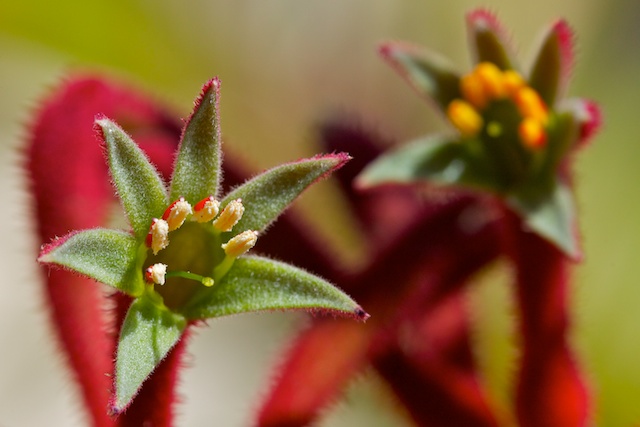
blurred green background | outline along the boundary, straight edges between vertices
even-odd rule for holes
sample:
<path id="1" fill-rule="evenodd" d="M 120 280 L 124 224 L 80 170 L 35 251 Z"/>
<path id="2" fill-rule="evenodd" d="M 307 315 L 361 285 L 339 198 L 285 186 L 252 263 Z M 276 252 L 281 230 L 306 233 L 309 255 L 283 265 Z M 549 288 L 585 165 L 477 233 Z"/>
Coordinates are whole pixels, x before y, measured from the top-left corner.
<path id="1" fill-rule="evenodd" d="M 202 83 L 217 74 L 223 82 L 222 127 L 227 143 L 261 168 L 317 152 L 312 127 L 329 112 L 355 113 L 382 134 L 402 141 L 443 127 L 438 115 L 426 105 L 375 55 L 377 42 L 390 39 L 410 40 L 447 54 L 464 70 L 469 64 L 463 13 L 481 5 L 497 11 L 525 59 L 543 27 L 557 17 L 568 19 L 578 35 L 578 60 L 570 93 L 598 100 L 605 113 L 605 126 L 593 145 L 577 157 L 577 197 L 581 210 L 586 259 L 576 270 L 572 304 L 574 320 L 573 341 L 596 396 L 594 407 L 597 426 L 629 426 L 640 421 L 640 287 L 633 269 L 640 266 L 640 189 L 640 153 L 638 107 L 640 97 L 640 2 L 634 0 L 447 1 L 389 0 L 256 0 L 214 1 L 126 0 L 0 2 L 0 192 L 3 202 L 0 212 L 0 425 L 4 427 L 45 425 L 76 426 L 85 425 L 73 387 L 49 334 L 34 257 L 37 252 L 21 152 L 33 112 L 48 91 L 70 71 L 87 70 L 100 72 L 140 87 L 185 117 Z M 246 426 L 269 383 L 270 366 L 278 361 L 281 348 L 303 318 L 296 315 L 272 314 L 233 317 L 216 321 L 193 337 L 190 365 L 182 382 L 183 401 L 178 426 Z M 471 293 L 479 353 L 487 382 L 504 405 L 509 400 L 510 377 L 515 365 L 513 310 L 505 269 L 489 274 Z M 347 398 L 328 413 L 321 426 L 350 425 L 390 426 L 407 425 L 373 375 L 365 375 L 348 390 Z M 346 259 L 357 259 L 358 242 L 340 213 L 341 201 L 328 182 L 304 196 L 300 203 Z"/>

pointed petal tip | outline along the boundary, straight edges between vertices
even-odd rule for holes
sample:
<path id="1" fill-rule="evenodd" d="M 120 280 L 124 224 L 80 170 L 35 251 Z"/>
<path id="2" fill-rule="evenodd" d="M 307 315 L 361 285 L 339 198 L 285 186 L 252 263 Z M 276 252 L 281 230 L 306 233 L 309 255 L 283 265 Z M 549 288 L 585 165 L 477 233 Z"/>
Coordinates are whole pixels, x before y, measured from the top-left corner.
<path id="1" fill-rule="evenodd" d="M 213 96 L 215 100 L 219 99 L 221 83 L 220 79 L 216 76 L 208 81 L 204 84 L 199 95 L 194 102 L 194 111 L 197 110 L 204 100 L 209 96 Z"/>
<path id="2" fill-rule="evenodd" d="M 392 54 L 393 46 L 393 42 L 386 41 L 388 42 L 383 42 L 378 45 L 378 52 L 382 57 L 386 59 L 390 57 Z"/>
<path id="3" fill-rule="evenodd" d="M 127 404 L 122 404 L 122 402 L 117 402 L 116 396 L 113 396 L 111 401 L 109 402 L 107 410 L 108 415 L 112 418 L 116 418 L 120 415 L 124 413 L 129 406 L 131 402 L 125 403 Z"/>
<path id="4" fill-rule="evenodd" d="M 297 162 L 302 162 L 312 160 L 328 160 L 334 163 L 333 168 L 327 173 L 331 173 L 342 167 L 353 158 L 349 153 L 345 152 L 335 152 L 328 154 L 317 154 L 310 158 L 303 158 L 298 160 Z M 327 176 L 324 175 L 318 179 L 322 179 Z M 295 161 L 291 163 L 296 163 Z"/>
<path id="5" fill-rule="evenodd" d="M 114 128 L 118 126 L 114 120 L 112 120 L 105 115 L 100 113 L 95 116 L 94 123 L 94 129 L 100 140 L 104 140 L 105 134 L 109 129 Z"/>
<path id="6" fill-rule="evenodd" d="M 557 38 L 562 62 L 562 70 L 563 75 L 570 73 L 574 63 L 574 51 L 575 37 L 574 32 L 566 20 L 562 19 L 558 19 L 551 27 L 551 32 L 555 34 Z"/>
<path id="7" fill-rule="evenodd" d="M 396 61 L 396 56 L 400 53 L 416 53 L 420 52 L 424 50 L 424 48 L 418 45 L 409 42 L 396 40 L 391 40 L 382 42 L 378 46 L 378 52 L 385 60 L 389 62 L 393 65 Z"/>
<path id="8" fill-rule="evenodd" d="M 48 243 L 41 245 L 40 252 L 37 258 L 37 262 L 45 264 L 51 263 L 51 258 L 49 255 L 52 251 L 58 247 L 63 244 L 73 236 L 81 232 L 77 230 L 71 232 L 64 236 L 60 237 L 56 237 Z"/>
<path id="9" fill-rule="evenodd" d="M 491 30 L 500 34 L 504 34 L 504 27 L 497 17 L 495 13 L 485 8 L 477 8 L 479 9 L 474 9 L 467 13 L 466 18 L 468 26 L 475 29 L 484 31 Z"/>
<path id="10" fill-rule="evenodd" d="M 366 322 L 371 316 L 359 306 L 354 310 L 354 314 L 357 320 L 359 320 L 363 322 Z"/>

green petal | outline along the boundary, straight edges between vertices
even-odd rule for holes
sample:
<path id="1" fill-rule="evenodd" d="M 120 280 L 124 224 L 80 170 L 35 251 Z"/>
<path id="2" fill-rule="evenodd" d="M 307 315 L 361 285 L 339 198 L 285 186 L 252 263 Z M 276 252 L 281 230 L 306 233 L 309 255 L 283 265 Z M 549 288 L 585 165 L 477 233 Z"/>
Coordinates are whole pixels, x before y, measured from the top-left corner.
<path id="1" fill-rule="evenodd" d="M 362 319 L 369 317 L 359 305 L 343 292 L 326 281 L 303 270 L 284 263 L 261 257 L 248 256 L 237 259 L 227 274 L 211 288 L 204 290 L 184 311 L 187 318 L 196 319 L 217 317 L 240 313 L 270 310 L 299 309 L 336 312 Z"/>
<path id="2" fill-rule="evenodd" d="M 454 99 L 460 97 L 459 77 L 449 62 L 443 57 L 413 45 L 395 42 L 381 45 L 380 53 L 387 62 L 420 94 L 434 100 L 441 110 L 445 111 L 449 103 Z"/>
<path id="3" fill-rule="evenodd" d="M 253 178 L 231 192 L 221 201 L 221 209 L 232 200 L 241 198 L 245 209 L 243 216 L 233 229 L 234 235 L 246 230 L 262 231 L 282 213 L 294 199 L 313 183 L 327 176 L 347 162 L 351 158 L 343 153 L 338 153 L 305 159 L 275 167 Z"/>
<path id="4" fill-rule="evenodd" d="M 219 115 L 219 91 L 220 83 L 217 78 L 210 81 L 203 87 L 201 95 L 195 104 L 194 111 L 185 128 L 179 150 L 171 185 L 171 201 L 177 200 L 182 195 L 189 203 L 194 204 L 211 195 L 217 195 L 219 185 L 221 158 L 221 141 Z"/>
<path id="5" fill-rule="evenodd" d="M 96 125 L 100 127 L 107 149 L 109 167 L 117 191 L 135 234 L 136 238 L 141 240 L 147 235 L 153 217 L 161 217 L 168 204 L 165 188 L 158 173 L 146 156 L 130 137 L 117 125 L 109 119 L 104 118 L 96 121 Z"/>
<path id="6" fill-rule="evenodd" d="M 474 52 L 474 59 L 476 63 L 487 62 L 495 63 L 502 70 L 516 68 L 512 61 L 513 56 L 508 42 L 508 38 L 504 30 L 495 15 L 488 11 L 483 9 L 479 9 L 471 12 L 467 16 L 467 25 L 470 38 Z"/>
<path id="7" fill-rule="evenodd" d="M 485 188 L 497 188 L 495 172 L 487 167 L 488 163 L 479 150 L 473 148 L 480 142 L 472 140 L 459 141 L 438 135 L 437 137 L 424 137 L 383 155 L 367 166 L 364 170 L 356 179 L 356 186 L 365 188 L 383 184 L 395 184 L 425 182 L 444 184 L 457 184 L 475 186 Z"/>
<path id="8" fill-rule="evenodd" d="M 576 213 L 571 190 L 567 185 L 561 182 L 557 182 L 546 192 L 540 195 L 538 187 L 535 193 L 524 191 L 519 192 L 508 197 L 507 202 L 514 210 L 520 214 L 529 228 L 554 244 L 561 250 L 574 259 L 579 258 L 581 254 L 576 229 Z"/>
<path id="9" fill-rule="evenodd" d="M 552 118 L 548 127 L 548 135 L 547 152 L 540 167 L 539 177 L 545 177 L 554 176 L 559 166 L 565 161 L 568 154 L 575 146 L 580 135 L 580 129 L 583 122 L 585 113 L 584 107 L 579 100 L 571 100 L 571 102 L 563 102 L 562 106 Z"/>
<path id="10" fill-rule="evenodd" d="M 94 229 L 72 233 L 51 243 L 44 247 L 38 261 L 47 264 L 54 264 L 80 273 L 100 282 L 114 287 L 131 295 L 139 295 L 144 287 L 141 268 L 137 268 L 136 260 L 139 244 L 131 234 L 115 230 L 101 229 Z"/>
<path id="11" fill-rule="evenodd" d="M 168 310 L 160 301 L 156 301 L 157 295 L 145 294 L 131 305 L 122 327 L 117 351 L 115 379 L 115 398 L 113 410 L 118 413 L 125 409 L 139 390 L 142 384 L 173 347 L 181 337 L 186 325 L 186 321 L 183 317 Z"/>
<path id="12" fill-rule="evenodd" d="M 542 98 L 549 106 L 553 106 L 567 83 L 573 62 L 572 40 L 573 36 L 571 30 L 566 22 L 561 20 L 551 27 L 549 31 L 546 35 L 538 51 L 534 61 L 529 79 L 530 86 L 538 92 Z"/>

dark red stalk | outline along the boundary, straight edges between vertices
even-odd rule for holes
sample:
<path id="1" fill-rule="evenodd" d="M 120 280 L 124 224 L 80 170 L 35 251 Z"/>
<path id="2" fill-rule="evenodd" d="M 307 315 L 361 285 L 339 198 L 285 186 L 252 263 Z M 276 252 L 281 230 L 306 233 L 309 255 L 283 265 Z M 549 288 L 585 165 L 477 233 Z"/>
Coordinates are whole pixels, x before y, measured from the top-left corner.
<path id="1" fill-rule="evenodd" d="M 495 233 L 490 223 L 480 223 L 476 229 L 467 229 L 464 225 L 464 214 L 477 207 L 474 197 L 453 197 L 448 202 L 434 207 L 390 244 L 374 256 L 366 269 L 348 281 L 338 285 L 352 293 L 372 315 L 365 326 L 319 320 L 302 333 L 288 354 L 272 390 L 259 415 L 259 426 L 303 426 L 315 420 L 321 410 L 338 397 L 349 379 L 374 360 L 377 354 L 386 354 L 389 346 L 396 347 L 395 338 L 404 322 L 413 311 L 418 296 L 423 307 L 430 306 L 425 301 L 437 300 L 458 289 L 462 280 L 496 256 Z M 315 360 L 310 371 L 308 356 Z M 449 357 L 448 353 L 438 355 L 438 349 L 433 349 L 436 355 Z M 299 392 L 305 395 L 302 405 Z"/>
<path id="2" fill-rule="evenodd" d="M 568 304 L 570 260 L 553 245 L 539 236 L 524 229 L 520 220 L 512 216 L 507 245 L 516 273 L 517 298 L 521 316 L 520 324 L 523 352 L 517 388 L 516 408 L 519 425 L 523 427 L 583 427 L 587 425 L 589 402 L 587 388 L 581 376 L 568 343 Z"/>

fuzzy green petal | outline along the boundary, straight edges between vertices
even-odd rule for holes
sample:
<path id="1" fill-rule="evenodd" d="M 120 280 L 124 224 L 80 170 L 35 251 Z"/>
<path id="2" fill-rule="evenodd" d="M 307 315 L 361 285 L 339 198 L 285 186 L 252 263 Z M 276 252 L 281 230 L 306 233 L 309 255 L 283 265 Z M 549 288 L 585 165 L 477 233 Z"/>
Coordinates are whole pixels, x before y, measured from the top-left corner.
<path id="1" fill-rule="evenodd" d="M 196 102 L 194 111 L 185 128 L 179 150 L 171 185 L 171 201 L 177 200 L 181 196 L 193 205 L 211 195 L 216 196 L 218 191 L 220 176 L 221 154 L 221 141 L 219 111 L 220 84 L 218 79 L 213 79 L 204 86 L 200 97 Z"/>
<path id="2" fill-rule="evenodd" d="M 221 209 L 231 201 L 240 198 L 245 208 L 242 218 L 233 228 L 234 235 L 246 230 L 262 231 L 282 213 L 294 199 L 313 183 L 327 176 L 347 162 L 351 158 L 343 153 L 338 153 L 305 159 L 275 167 L 255 177 L 229 193 L 221 202 Z"/>
<path id="3" fill-rule="evenodd" d="M 217 317 L 240 313 L 272 310 L 299 309 L 335 312 L 363 319 L 368 317 L 361 307 L 348 296 L 330 283 L 305 271 L 287 264 L 262 257 L 246 256 L 237 259 L 227 274 L 211 288 L 207 289 L 184 310 L 186 317 L 194 319 Z"/>
<path id="4" fill-rule="evenodd" d="M 96 121 L 96 125 L 100 128 L 107 148 L 108 162 L 111 174 L 120 199 L 136 236 L 140 241 L 147 235 L 153 217 L 161 217 L 168 204 L 165 187 L 158 173 L 146 156 L 130 137 L 116 124 L 109 119 L 103 118 Z"/>
<path id="5" fill-rule="evenodd" d="M 529 80 L 530 86 L 538 92 L 547 105 L 553 106 L 565 88 L 573 64 L 572 39 L 572 32 L 568 25 L 565 21 L 558 21 L 555 25 L 550 28 L 543 41 L 534 60 Z"/>
<path id="6" fill-rule="evenodd" d="M 459 141 L 440 136 L 421 138 L 397 149 L 381 156 L 366 167 L 356 180 L 356 186 L 364 188 L 384 184 L 430 182 L 440 184 L 459 184 L 487 188 L 496 188 L 495 175 L 487 166 L 487 161 L 474 152 L 473 147 L 476 142 L 467 140 L 464 144 Z"/>
<path id="7" fill-rule="evenodd" d="M 435 101 L 437 105 L 441 110 L 445 111 L 449 103 L 454 99 L 460 97 L 459 78 L 453 67 L 444 57 L 414 45 L 394 42 L 381 45 L 379 51 L 385 60 L 420 94 Z"/>
<path id="8" fill-rule="evenodd" d="M 140 268 L 136 268 L 136 256 L 139 244 L 131 234 L 115 230 L 101 229 L 94 229 L 72 233 L 59 239 L 44 247 L 38 261 L 47 264 L 52 264 L 78 272 L 95 280 L 113 287 L 131 295 L 138 295 L 142 292 L 144 285 Z"/>
<path id="9" fill-rule="evenodd" d="M 136 395 L 142 384 L 178 341 L 183 333 L 187 323 L 183 317 L 168 310 L 161 302 L 154 299 L 160 297 L 145 294 L 131 305 L 122 327 L 119 340 L 116 362 L 115 395 L 113 410 L 117 413 L 122 412 Z"/>
<path id="10" fill-rule="evenodd" d="M 533 231 L 554 244 L 569 256 L 575 259 L 579 258 L 581 254 L 578 239 L 575 220 L 576 216 L 572 193 L 569 187 L 561 182 L 557 182 L 544 196 L 534 196 L 525 192 L 518 193 L 507 198 L 507 203 L 523 218 L 526 225 Z"/>

